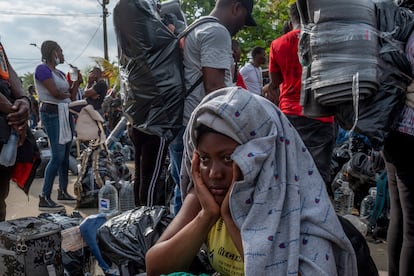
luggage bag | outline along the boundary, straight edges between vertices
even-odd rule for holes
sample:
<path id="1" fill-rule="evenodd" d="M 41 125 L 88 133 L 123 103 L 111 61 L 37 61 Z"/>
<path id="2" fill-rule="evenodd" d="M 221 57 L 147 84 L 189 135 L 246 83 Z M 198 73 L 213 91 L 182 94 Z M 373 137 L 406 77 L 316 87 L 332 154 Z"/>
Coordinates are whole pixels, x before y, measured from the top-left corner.
<path id="1" fill-rule="evenodd" d="M 61 250 L 61 227 L 53 222 L 35 217 L 26 217 L 8 221 L 0 222 L 0 275 L 17 276 L 29 275 L 32 276 L 55 276 L 63 275 L 63 270 Z"/>

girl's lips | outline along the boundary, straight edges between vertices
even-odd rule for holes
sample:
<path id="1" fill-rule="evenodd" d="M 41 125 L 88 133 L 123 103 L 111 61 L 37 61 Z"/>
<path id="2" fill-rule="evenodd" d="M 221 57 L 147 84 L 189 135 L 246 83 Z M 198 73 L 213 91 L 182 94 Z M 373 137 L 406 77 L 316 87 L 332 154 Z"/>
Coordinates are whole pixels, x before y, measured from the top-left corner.
<path id="1" fill-rule="evenodd" d="M 227 190 L 225 189 L 221 189 L 211 188 L 210 191 L 214 196 L 225 196 L 227 192 Z"/>

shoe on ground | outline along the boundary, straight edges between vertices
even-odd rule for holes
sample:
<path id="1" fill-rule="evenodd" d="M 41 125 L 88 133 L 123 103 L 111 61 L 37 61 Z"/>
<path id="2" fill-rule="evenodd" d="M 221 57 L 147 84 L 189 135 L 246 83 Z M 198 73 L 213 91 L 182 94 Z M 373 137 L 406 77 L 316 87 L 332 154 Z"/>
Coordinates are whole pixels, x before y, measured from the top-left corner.
<path id="1" fill-rule="evenodd" d="M 57 199 L 58 201 L 62 201 L 65 202 L 63 201 L 71 202 L 76 201 L 76 198 L 73 197 L 65 191 L 63 190 L 58 189 L 58 195 Z"/>
<path id="2" fill-rule="evenodd" d="M 44 196 L 39 196 L 39 210 L 41 211 L 52 212 L 56 212 L 60 211 L 65 210 L 65 207 L 62 205 L 58 204 L 51 199 Z"/>

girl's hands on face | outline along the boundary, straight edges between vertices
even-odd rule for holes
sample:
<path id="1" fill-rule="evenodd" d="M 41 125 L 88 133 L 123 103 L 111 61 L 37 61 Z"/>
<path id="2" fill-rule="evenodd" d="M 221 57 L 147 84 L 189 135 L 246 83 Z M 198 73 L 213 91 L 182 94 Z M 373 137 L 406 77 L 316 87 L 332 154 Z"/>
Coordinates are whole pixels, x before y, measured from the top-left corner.
<path id="1" fill-rule="evenodd" d="M 207 214 L 216 217 L 217 219 L 220 215 L 220 207 L 215 200 L 213 196 L 202 179 L 200 171 L 200 157 L 198 152 L 195 149 L 193 153 L 192 164 L 192 176 L 197 197 L 198 197 L 201 207 Z"/>

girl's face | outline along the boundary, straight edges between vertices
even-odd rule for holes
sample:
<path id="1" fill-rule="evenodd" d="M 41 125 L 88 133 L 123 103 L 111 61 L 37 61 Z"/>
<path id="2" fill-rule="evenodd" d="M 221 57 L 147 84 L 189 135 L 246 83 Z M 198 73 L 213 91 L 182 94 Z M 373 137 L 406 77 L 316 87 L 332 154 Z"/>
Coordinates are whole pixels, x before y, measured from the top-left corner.
<path id="1" fill-rule="evenodd" d="M 200 158 L 200 168 L 201 178 L 219 205 L 223 202 L 227 192 L 232 183 L 233 177 L 233 161 L 230 156 L 238 145 L 238 143 L 232 139 L 221 134 L 210 132 L 211 133 L 206 133 L 200 136 L 198 146 L 198 151 Z"/>

